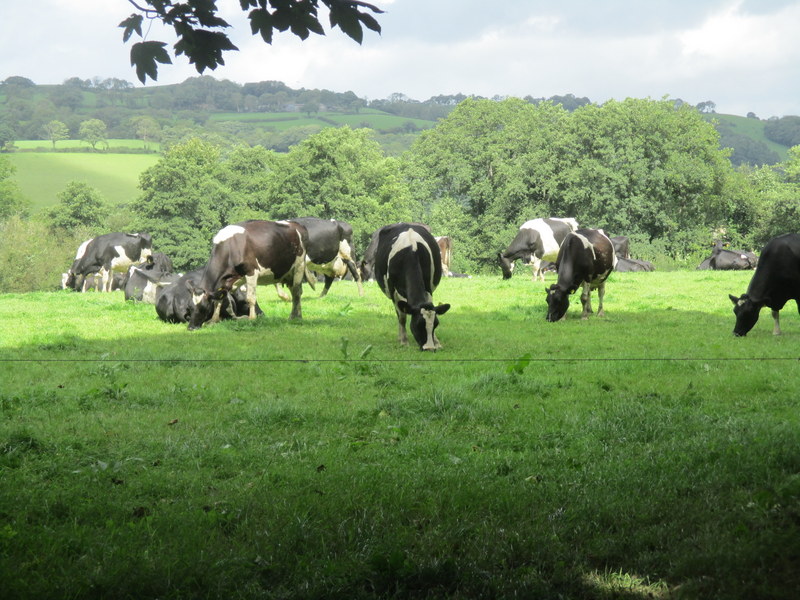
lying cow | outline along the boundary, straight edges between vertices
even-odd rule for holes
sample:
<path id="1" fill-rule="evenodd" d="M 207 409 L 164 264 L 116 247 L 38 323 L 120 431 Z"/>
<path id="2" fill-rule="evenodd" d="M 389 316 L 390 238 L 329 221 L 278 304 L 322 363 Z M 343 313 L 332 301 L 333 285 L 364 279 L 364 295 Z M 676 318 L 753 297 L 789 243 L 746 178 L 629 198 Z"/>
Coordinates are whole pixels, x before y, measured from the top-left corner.
<path id="1" fill-rule="evenodd" d="M 182 275 L 158 270 L 148 270 L 135 266 L 131 266 L 128 272 L 124 289 L 125 299 L 135 301 L 155 304 L 158 290 L 161 288 L 175 283 Z"/>
<path id="2" fill-rule="evenodd" d="M 99 236 L 81 244 L 72 266 L 68 272 L 65 286 L 74 289 L 78 289 L 75 282 L 91 274 L 98 273 L 102 281 L 101 289 L 108 292 L 112 291 L 112 280 L 114 272 L 124 273 L 132 264 L 146 259 L 152 252 L 152 244 L 151 235 L 144 233 L 129 234 L 123 233 L 110 233 Z"/>
<path id="3" fill-rule="evenodd" d="M 556 262 L 558 277 L 557 283 L 551 285 L 547 292 L 548 313 L 545 320 L 554 322 L 564 318 L 569 306 L 569 296 L 582 286 L 581 301 L 583 306 L 582 319 L 586 319 L 591 312 L 591 291 L 597 289 L 599 298 L 598 316 L 604 316 L 603 303 L 606 279 L 614 268 L 618 260 L 611 241 L 600 229 L 579 229 L 568 234 L 561 245 Z"/>
<path id="4" fill-rule="evenodd" d="M 448 311 L 450 304 L 434 306 L 432 296 L 442 277 L 442 264 L 438 245 L 428 229 L 421 225 L 410 223 L 399 223 L 379 229 L 375 255 L 375 277 L 382 291 L 394 304 L 399 326 L 399 340 L 402 345 L 407 345 L 406 318 L 411 315 L 410 330 L 421 350 L 437 350 L 442 347 L 435 333 L 439 317 Z"/>
<path id="5" fill-rule="evenodd" d="M 735 336 L 744 336 L 753 328 L 759 317 L 760 310 L 765 306 L 771 308 L 774 321 L 773 335 L 780 335 L 779 312 L 789 300 L 795 300 L 800 312 L 800 234 L 785 234 L 769 240 L 762 251 L 758 267 L 751 280 L 746 293 L 739 297 L 728 295 L 734 306 L 736 322 L 733 332 Z"/>
<path id="6" fill-rule="evenodd" d="M 296 222 L 252 220 L 224 227 L 214 237 L 210 259 L 200 278 L 188 282 L 192 290 L 192 302 L 190 308 L 189 330 L 198 329 L 207 321 L 218 322 L 223 300 L 238 281 L 244 279 L 250 320 L 256 318 L 256 296 L 258 283 L 268 284 L 283 283 L 291 287 L 292 304 L 291 319 L 302 319 L 301 308 L 302 284 L 305 276 L 306 248 L 308 244 L 308 235 L 305 227 Z"/>
<path id="7" fill-rule="evenodd" d="M 156 299 L 155 304 L 158 317 L 165 322 L 174 323 L 188 323 L 191 316 L 190 308 L 192 301 L 192 292 L 190 283 L 202 277 L 204 269 L 199 269 L 187 273 L 179 277 L 174 283 L 167 286 L 159 287 L 156 291 Z M 246 291 L 236 287 L 232 293 L 226 293 L 221 303 L 220 320 L 250 316 L 246 296 Z M 264 314 L 256 303 L 256 315 Z"/>
<path id="8" fill-rule="evenodd" d="M 617 263 L 614 269 L 619 272 L 649 272 L 655 270 L 653 264 L 648 261 L 621 257 L 617 254 Z"/>
<path id="9" fill-rule="evenodd" d="M 521 259 L 531 266 L 534 282 L 538 279 L 544 282 L 544 273 L 541 267 L 541 260 L 551 261 L 556 260 L 561 245 L 566 236 L 578 228 L 577 220 L 570 218 L 539 218 L 525 222 L 520 228 L 516 236 L 506 250 L 498 255 L 504 279 L 511 278 L 516 260 Z"/>
<path id="10" fill-rule="evenodd" d="M 747 251 L 724 249 L 725 243 L 716 240 L 711 256 L 704 260 L 697 268 L 697 270 L 703 270 L 707 269 L 718 270 L 746 270 L 755 269 L 758 263 L 758 258 L 754 253 Z"/>

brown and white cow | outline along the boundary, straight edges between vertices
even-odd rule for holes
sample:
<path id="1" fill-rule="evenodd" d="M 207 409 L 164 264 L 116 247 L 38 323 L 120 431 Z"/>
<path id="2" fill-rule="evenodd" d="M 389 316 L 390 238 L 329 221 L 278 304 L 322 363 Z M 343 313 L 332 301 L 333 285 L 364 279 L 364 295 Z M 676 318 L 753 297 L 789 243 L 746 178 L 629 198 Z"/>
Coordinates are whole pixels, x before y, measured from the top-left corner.
<path id="1" fill-rule="evenodd" d="M 302 284 L 305 273 L 306 249 L 309 237 L 305 228 L 296 222 L 251 220 L 224 227 L 214 237 L 210 259 L 199 281 L 187 282 L 192 291 L 192 300 L 190 308 L 189 329 L 198 329 L 207 321 L 218 322 L 222 301 L 238 281 L 244 280 L 250 320 L 256 317 L 256 289 L 258 283 L 266 284 L 283 283 L 290 287 L 292 299 L 291 319 L 302 319 L 301 308 Z"/>
<path id="2" fill-rule="evenodd" d="M 597 316 L 604 316 L 603 304 L 605 281 L 616 265 L 617 259 L 612 243 L 601 229 L 580 229 L 569 233 L 563 241 L 557 257 L 556 264 L 558 275 L 557 283 L 551 285 L 547 291 L 548 310 L 546 320 L 554 322 L 564 318 L 569 306 L 569 296 L 582 286 L 581 300 L 583 307 L 582 318 L 586 319 L 591 312 L 591 291 L 598 290 L 599 305 Z"/>
<path id="3" fill-rule="evenodd" d="M 448 236 L 436 236 L 435 238 L 440 250 L 443 275 L 448 277 L 453 275 L 451 270 L 452 258 L 452 239 Z"/>

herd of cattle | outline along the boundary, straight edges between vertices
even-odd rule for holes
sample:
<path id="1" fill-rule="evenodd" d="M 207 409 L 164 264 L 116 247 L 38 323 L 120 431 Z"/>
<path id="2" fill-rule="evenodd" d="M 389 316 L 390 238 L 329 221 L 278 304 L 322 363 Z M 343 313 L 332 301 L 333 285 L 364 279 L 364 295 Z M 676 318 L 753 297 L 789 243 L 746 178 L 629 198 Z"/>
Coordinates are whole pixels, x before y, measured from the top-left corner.
<path id="1" fill-rule="evenodd" d="M 125 298 L 154 304 L 159 318 L 170 323 L 187 323 L 190 330 L 227 318 L 254 318 L 262 313 L 256 299 L 257 284 L 274 284 L 280 296 L 289 299 L 278 286 L 288 286 L 292 303 L 290 318 L 301 319 L 301 299 L 303 282 L 314 288 L 318 275 L 324 280 L 323 297 L 336 278 L 352 278 L 363 296 L 361 280 L 375 279 L 383 293 L 392 301 L 397 316 L 400 344 L 407 345 L 406 320 L 411 317 L 410 330 L 420 350 L 436 350 L 442 347 L 435 333 L 440 317 L 449 310 L 450 304 L 434 305 L 433 294 L 443 275 L 460 276 L 450 271 L 451 241 L 448 236 L 434 237 L 426 224 L 402 223 L 387 225 L 374 232 L 359 266 L 353 256 L 352 227 L 346 222 L 308 217 L 282 221 L 252 220 L 224 227 L 215 236 L 207 265 L 183 274 L 174 273 L 170 259 L 162 253 L 153 253 L 150 234 L 107 233 L 82 243 L 69 270 L 63 274 L 62 287 L 79 291 L 124 289 Z M 558 280 L 547 288 L 547 321 L 561 321 L 567 312 L 570 296 L 581 287 L 582 319 L 592 313 L 591 292 L 598 291 L 598 316 L 602 316 L 605 282 L 612 271 L 653 271 L 650 262 L 629 258 L 628 237 L 608 237 L 602 229 L 580 228 L 573 218 L 551 218 L 526 221 L 506 250 L 498 255 L 504 279 L 511 278 L 517 259 L 532 267 L 534 280 L 544 280 L 544 270 L 554 269 Z M 736 319 L 734 334 L 742 337 L 753 327 L 763 306 L 772 309 L 775 335 L 780 333 L 778 312 L 790 298 L 800 302 L 800 235 L 788 234 L 774 238 L 764 248 L 759 260 L 753 253 L 728 250 L 716 242 L 711 255 L 697 269 L 756 269 L 746 294 L 732 297 Z"/>

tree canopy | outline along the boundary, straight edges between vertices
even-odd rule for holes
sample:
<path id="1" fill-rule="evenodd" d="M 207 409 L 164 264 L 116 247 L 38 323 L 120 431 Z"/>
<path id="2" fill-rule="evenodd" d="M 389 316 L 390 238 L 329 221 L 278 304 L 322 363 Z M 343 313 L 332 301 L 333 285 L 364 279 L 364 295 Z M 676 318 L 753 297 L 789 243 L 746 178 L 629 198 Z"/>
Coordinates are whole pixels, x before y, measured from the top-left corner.
<path id="1" fill-rule="evenodd" d="M 135 34 L 144 39 L 142 24 L 145 18 L 159 20 L 174 29 L 177 40 L 173 47 L 174 55 L 185 55 L 200 73 L 224 64 L 224 52 L 239 50 L 224 31 L 231 25 L 220 17 L 215 3 L 207 0 L 186 0 L 182 2 L 170 0 L 128 0 L 138 10 L 119 24 L 124 32 L 122 41 L 126 42 Z M 357 0 L 240 0 L 241 10 L 247 13 L 252 34 L 261 36 L 264 42 L 271 44 L 275 33 L 289 31 L 304 41 L 312 33 L 324 36 L 325 32 L 319 16 L 320 4 L 328 8 L 330 28 L 339 28 L 347 35 L 360 44 L 363 38 L 363 27 L 381 33 L 380 25 L 370 13 L 378 14 L 384 12 L 376 6 Z M 156 81 L 158 73 L 158 64 L 171 64 L 172 60 L 164 42 L 152 40 L 143 40 L 132 45 L 130 56 L 140 82 L 145 83 L 148 77 Z"/>

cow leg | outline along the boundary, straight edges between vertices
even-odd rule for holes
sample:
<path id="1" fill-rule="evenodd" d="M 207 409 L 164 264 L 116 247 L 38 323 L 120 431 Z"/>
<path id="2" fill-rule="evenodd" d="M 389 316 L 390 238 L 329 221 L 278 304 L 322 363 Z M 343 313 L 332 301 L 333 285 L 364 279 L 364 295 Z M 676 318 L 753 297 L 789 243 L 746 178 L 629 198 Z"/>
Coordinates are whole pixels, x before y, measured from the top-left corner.
<path id="1" fill-rule="evenodd" d="M 364 294 L 360 273 L 355 263 L 351 259 L 346 261 L 347 268 L 354 280 L 356 281 L 359 295 L 362 298 Z"/>
<path id="2" fill-rule="evenodd" d="M 245 276 L 245 282 L 246 288 L 245 292 L 246 296 L 246 300 L 249 308 L 249 319 L 254 320 L 256 317 L 256 312 L 255 308 L 256 302 L 256 291 L 258 279 L 257 272 L 252 275 Z"/>
<path id="3" fill-rule="evenodd" d="M 777 310 L 772 310 L 772 316 L 774 320 L 774 324 L 773 335 L 781 335 L 781 333 L 779 321 L 779 311 Z"/>
<path id="4" fill-rule="evenodd" d="M 218 323 L 221 319 L 221 315 L 222 301 L 214 301 L 214 310 L 211 318 L 209 322 L 212 323 Z"/>
<path id="5" fill-rule="evenodd" d="M 408 341 L 406 329 L 406 323 L 407 315 L 396 307 L 395 308 L 397 314 L 399 327 L 398 332 L 398 338 L 401 345 L 406 346 L 408 345 Z"/>
<path id="6" fill-rule="evenodd" d="M 106 292 L 111 292 L 111 284 L 112 272 L 104 268 L 100 270 L 101 276 L 101 291 Z"/>
<path id="7" fill-rule="evenodd" d="M 334 279 L 334 277 L 328 274 L 324 274 L 324 286 L 322 291 L 319 297 L 321 298 L 325 296 L 328 292 Z"/>
<path id="8" fill-rule="evenodd" d="M 282 286 L 282 284 L 276 283 L 275 286 L 276 292 L 279 297 L 280 298 L 284 301 L 289 301 L 290 297 L 289 296 L 284 290 Z"/>
<path id="9" fill-rule="evenodd" d="M 302 319 L 301 305 L 302 287 L 303 282 L 309 274 L 306 268 L 305 255 L 299 257 L 295 262 L 291 291 L 292 299 L 292 310 L 290 314 L 290 319 Z"/>
<path id="10" fill-rule="evenodd" d="M 544 276 L 541 270 L 541 259 L 532 254 L 531 259 L 531 265 L 533 276 L 533 281 L 535 282 L 538 280 L 544 281 Z"/>
<path id="11" fill-rule="evenodd" d="M 589 315 L 593 312 L 591 305 L 591 293 L 590 284 L 586 283 L 583 285 L 583 289 L 580 298 L 583 306 L 582 319 L 587 319 Z"/>
<path id="12" fill-rule="evenodd" d="M 603 302 L 605 290 L 605 281 L 599 285 L 597 289 L 598 293 L 598 308 L 597 317 L 605 317 L 603 306 Z"/>

